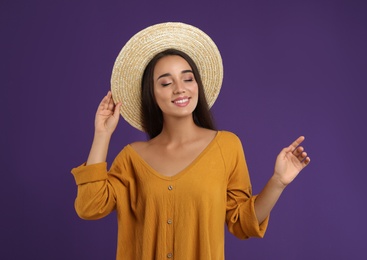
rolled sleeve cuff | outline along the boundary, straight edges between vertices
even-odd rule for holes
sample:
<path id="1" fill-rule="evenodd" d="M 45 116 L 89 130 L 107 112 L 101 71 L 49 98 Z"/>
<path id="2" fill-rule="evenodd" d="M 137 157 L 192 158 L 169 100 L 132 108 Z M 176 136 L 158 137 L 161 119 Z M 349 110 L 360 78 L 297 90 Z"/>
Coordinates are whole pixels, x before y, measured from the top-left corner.
<path id="1" fill-rule="evenodd" d="M 242 228 L 249 231 L 250 236 L 255 237 L 263 238 L 267 229 L 268 224 L 269 220 L 269 216 L 267 216 L 265 220 L 261 223 L 259 223 L 257 218 L 256 216 L 254 203 L 256 199 L 257 195 L 255 195 L 250 199 L 250 203 L 247 203 L 247 205 L 243 205 L 243 208 L 241 209 L 246 217 L 247 221 L 243 222 L 241 222 L 241 225 L 245 225 Z M 249 208 L 245 209 L 247 208 L 245 207 L 251 207 Z"/>
<path id="2" fill-rule="evenodd" d="M 79 185 L 87 183 L 106 180 L 108 178 L 107 171 L 107 165 L 106 161 L 101 163 L 87 165 L 84 163 L 81 165 L 77 167 L 72 169 L 71 172 L 73 174 L 76 184 Z"/>

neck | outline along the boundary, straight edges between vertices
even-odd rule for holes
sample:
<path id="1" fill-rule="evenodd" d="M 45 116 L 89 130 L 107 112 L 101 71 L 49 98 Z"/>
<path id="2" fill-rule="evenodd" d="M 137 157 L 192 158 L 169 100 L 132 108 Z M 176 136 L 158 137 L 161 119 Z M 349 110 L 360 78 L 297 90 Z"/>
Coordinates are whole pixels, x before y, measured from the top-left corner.
<path id="1" fill-rule="evenodd" d="M 193 120 L 191 116 L 186 118 L 173 118 L 165 119 L 164 122 L 162 131 L 160 135 L 159 136 L 167 141 L 172 142 L 184 142 L 191 139 L 196 136 L 198 132 L 201 128 L 196 125 Z"/>

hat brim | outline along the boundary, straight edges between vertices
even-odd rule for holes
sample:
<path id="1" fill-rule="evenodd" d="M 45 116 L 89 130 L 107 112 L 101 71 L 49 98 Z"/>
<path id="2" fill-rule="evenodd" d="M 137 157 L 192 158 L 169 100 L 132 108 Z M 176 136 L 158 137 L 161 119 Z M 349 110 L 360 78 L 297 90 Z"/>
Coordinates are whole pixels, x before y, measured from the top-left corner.
<path id="1" fill-rule="evenodd" d="M 223 67 L 220 52 L 215 44 L 209 36 L 199 29 L 193 26 L 177 22 L 171 22 L 158 24 L 148 27 L 134 35 L 125 45 L 120 52 L 114 64 L 111 80 L 111 90 L 115 103 L 122 102 L 120 113 L 125 120 L 131 125 L 139 130 L 143 131 L 141 120 L 141 83 L 143 74 L 146 67 L 153 57 L 157 54 L 168 49 L 176 49 L 185 53 L 191 57 L 197 66 L 202 80 L 207 101 L 210 108 L 213 105 L 219 94 L 223 78 Z"/>

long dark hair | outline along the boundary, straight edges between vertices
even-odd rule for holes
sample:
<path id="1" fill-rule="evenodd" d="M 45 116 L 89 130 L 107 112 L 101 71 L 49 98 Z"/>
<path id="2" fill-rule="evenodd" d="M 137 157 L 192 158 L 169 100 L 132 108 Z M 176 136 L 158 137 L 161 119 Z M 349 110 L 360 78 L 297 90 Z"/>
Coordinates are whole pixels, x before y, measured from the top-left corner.
<path id="1" fill-rule="evenodd" d="M 195 124 L 200 127 L 215 130 L 214 123 L 205 96 L 203 84 L 197 67 L 193 60 L 184 52 L 174 49 L 167 49 L 153 57 L 145 69 L 142 80 L 142 90 L 141 92 L 142 108 L 141 114 L 143 130 L 147 133 L 150 139 L 155 137 L 162 132 L 163 124 L 163 117 L 162 112 L 155 100 L 154 91 L 154 82 L 153 77 L 154 69 L 157 63 L 162 57 L 175 55 L 179 56 L 186 60 L 192 69 L 195 79 L 198 85 L 198 92 L 199 92 L 197 105 L 193 112 L 193 119 Z"/>

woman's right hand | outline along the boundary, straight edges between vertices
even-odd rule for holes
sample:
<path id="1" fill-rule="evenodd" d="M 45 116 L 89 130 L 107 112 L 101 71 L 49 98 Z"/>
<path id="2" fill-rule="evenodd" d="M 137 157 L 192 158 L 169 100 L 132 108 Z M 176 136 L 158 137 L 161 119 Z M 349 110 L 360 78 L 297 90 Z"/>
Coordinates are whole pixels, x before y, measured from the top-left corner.
<path id="1" fill-rule="evenodd" d="M 112 96 L 111 91 L 109 91 L 105 97 L 102 100 L 98 107 L 95 118 L 95 134 L 105 134 L 112 135 L 112 134 L 116 128 L 119 120 L 120 114 L 119 112 L 121 107 L 121 103 L 119 103 L 115 105 Z"/>

